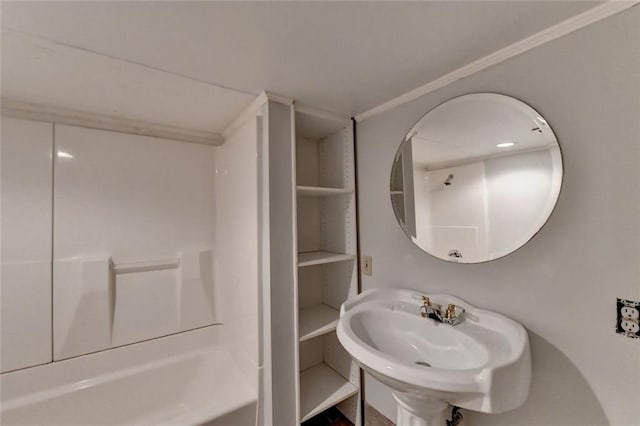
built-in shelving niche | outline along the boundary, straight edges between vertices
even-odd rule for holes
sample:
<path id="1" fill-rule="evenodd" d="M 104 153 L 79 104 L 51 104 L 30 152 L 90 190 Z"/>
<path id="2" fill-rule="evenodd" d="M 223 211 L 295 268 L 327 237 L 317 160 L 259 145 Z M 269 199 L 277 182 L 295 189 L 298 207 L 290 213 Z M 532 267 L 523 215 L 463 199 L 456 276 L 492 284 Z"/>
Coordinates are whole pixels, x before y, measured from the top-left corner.
<path id="1" fill-rule="evenodd" d="M 298 278 L 299 381 L 300 387 L 300 422 L 304 421 L 334 405 L 356 425 L 361 423 L 360 404 L 360 382 L 359 369 L 338 341 L 335 332 L 341 303 L 357 294 L 355 196 L 355 185 L 353 143 L 351 125 L 344 121 L 337 123 L 296 112 L 296 147 Z"/>
<path id="2" fill-rule="evenodd" d="M 341 304 L 358 290 L 351 285 L 356 280 L 353 260 L 322 265 L 316 265 L 302 268 L 298 270 L 299 302 L 299 336 L 301 341 L 335 330 Z"/>
<path id="3" fill-rule="evenodd" d="M 336 405 L 347 417 L 354 416 L 359 407 L 359 370 L 337 340 L 335 331 L 301 342 L 300 347 L 300 403 L 301 421 L 305 421 L 324 410 Z"/>

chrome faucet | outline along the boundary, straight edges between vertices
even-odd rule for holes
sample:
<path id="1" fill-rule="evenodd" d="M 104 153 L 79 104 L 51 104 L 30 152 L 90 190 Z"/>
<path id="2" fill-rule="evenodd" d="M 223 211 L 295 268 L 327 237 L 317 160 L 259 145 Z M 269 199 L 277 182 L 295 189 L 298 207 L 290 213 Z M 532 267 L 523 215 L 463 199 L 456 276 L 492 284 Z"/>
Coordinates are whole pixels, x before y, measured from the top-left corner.
<path id="1" fill-rule="evenodd" d="M 422 317 L 427 317 L 436 320 L 436 321 L 454 326 L 459 324 L 464 321 L 464 315 L 465 311 L 464 309 L 453 304 L 449 304 L 445 311 L 440 304 L 433 305 L 429 297 L 425 296 L 422 296 L 423 304 L 420 308 L 420 313 Z"/>

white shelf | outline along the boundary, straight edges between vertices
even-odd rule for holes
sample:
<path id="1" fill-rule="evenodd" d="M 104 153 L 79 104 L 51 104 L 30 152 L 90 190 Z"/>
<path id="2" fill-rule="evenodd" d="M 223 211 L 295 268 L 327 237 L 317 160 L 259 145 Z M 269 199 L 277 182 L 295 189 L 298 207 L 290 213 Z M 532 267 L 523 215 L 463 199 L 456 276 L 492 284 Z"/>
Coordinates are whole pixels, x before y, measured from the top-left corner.
<path id="1" fill-rule="evenodd" d="M 320 251 L 313 251 L 315 252 L 298 253 L 298 267 L 317 265 L 350 260 L 354 259 L 355 255 L 339 253 Z"/>
<path id="2" fill-rule="evenodd" d="M 354 191 L 348 189 L 342 188 L 325 187 L 315 186 L 297 186 L 297 196 L 328 196 L 349 194 Z"/>
<path id="3" fill-rule="evenodd" d="M 339 317 L 339 311 L 325 304 L 321 304 L 302 309 L 299 314 L 299 322 L 300 342 L 304 341 L 332 331 L 336 329 L 337 324 Z"/>
<path id="4" fill-rule="evenodd" d="M 319 364 L 300 373 L 300 403 L 302 422 L 346 399 L 358 392 L 357 387 L 345 379 L 333 370 L 324 364 Z"/>

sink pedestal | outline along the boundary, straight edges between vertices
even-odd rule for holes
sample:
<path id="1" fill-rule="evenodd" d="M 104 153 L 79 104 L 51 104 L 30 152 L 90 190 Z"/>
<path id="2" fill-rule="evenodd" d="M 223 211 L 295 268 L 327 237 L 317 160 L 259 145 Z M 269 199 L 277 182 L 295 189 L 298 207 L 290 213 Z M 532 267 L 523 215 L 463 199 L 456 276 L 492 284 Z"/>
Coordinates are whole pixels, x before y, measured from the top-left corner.
<path id="1" fill-rule="evenodd" d="M 444 402 L 435 400 L 427 400 L 400 394 L 392 393 L 398 404 L 397 413 L 397 418 L 396 422 L 397 426 L 445 426 L 448 404 Z"/>

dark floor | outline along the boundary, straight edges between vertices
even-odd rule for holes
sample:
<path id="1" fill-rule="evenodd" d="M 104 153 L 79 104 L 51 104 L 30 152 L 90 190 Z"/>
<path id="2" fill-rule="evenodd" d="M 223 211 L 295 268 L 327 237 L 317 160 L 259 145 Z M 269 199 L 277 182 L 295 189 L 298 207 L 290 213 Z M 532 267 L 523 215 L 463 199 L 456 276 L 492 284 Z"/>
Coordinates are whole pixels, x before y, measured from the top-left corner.
<path id="1" fill-rule="evenodd" d="M 353 424 L 338 410 L 334 407 L 333 407 L 325 411 L 302 423 L 302 426 L 353 426 Z"/>

